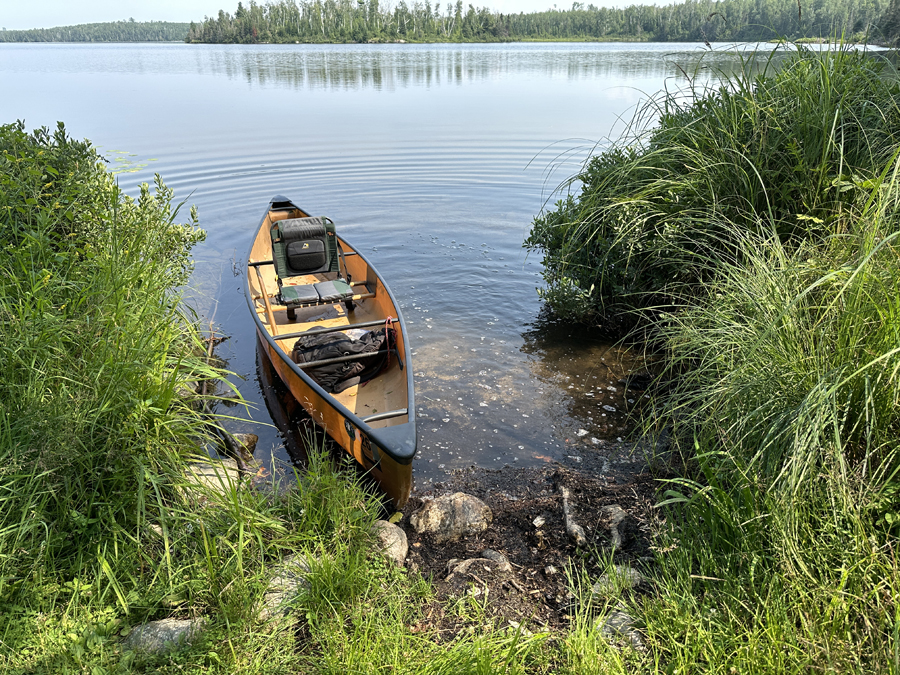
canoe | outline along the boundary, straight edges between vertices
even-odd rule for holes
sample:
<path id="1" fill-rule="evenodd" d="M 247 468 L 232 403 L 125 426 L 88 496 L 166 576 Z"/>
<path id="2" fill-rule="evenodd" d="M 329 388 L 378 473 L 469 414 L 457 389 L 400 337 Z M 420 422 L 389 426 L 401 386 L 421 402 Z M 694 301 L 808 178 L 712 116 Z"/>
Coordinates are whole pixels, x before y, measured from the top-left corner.
<path id="1" fill-rule="evenodd" d="M 414 391 L 408 335 L 399 306 L 389 288 L 366 257 L 337 234 L 332 220 L 311 216 L 282 195 L 270 201 L 250 247 L 245 275 L 246 296 L 261 344 L 280 379 L 315 422 L 376 481 L 398 509 L 408 501 L 412 483 L 412 462 L 416 452 L 416 436 Z M 354 349 L 369 344 L 364 352 L 342 351 L 341 355 L 319 358 L 317 352 L 298 348 L 327 341 L 327 347 L 348 345 L 350 340 Z M 335 369 L 346 369 L 355 374 L 332 384 Z"/>

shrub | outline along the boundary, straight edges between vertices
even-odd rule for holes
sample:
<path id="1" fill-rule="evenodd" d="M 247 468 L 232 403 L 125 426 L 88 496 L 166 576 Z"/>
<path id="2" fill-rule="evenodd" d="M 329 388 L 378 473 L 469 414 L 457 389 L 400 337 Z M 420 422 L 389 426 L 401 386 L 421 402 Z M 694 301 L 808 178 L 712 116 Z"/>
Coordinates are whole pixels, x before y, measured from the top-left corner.
<path id="1" fill-rule="evenodd" d="M 578 197 L 570 195 L 536 218 L 525 248 L 544 253 L 545 297 L 562 316 L 632 325 L 621 316 L 635 310 L 669 306 L 690 298 L 718 276 L 718 259 L 733 259 L 744 233 L 760 231 L 760 222 L 788 247 L 831 231 L 832 221 L 867 198 L 872 182 L 892 156 L 900 138 L 900 84 L 887 73 L 884 62 L 849 49 L 819 53 L 800 47 L 780 63 L 774 56 L 759 64 L 759 57 L 746 58 L 739 73 L 716 86 L 692 85 L 684 96 L 669 91 L 639 112 L 629 134 L 587 163 L 564 187 L 582 184 Z M 574 287 L 584 300 L 566 303 Z M 656 125 L 648 130 L 640 120 L 657 119 Z"/>

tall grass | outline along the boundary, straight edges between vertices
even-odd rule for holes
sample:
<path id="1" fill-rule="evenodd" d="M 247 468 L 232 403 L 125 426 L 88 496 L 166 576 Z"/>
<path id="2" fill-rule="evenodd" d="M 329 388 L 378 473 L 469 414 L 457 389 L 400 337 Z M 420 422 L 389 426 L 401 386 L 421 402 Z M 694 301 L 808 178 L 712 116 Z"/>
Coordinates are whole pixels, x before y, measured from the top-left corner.
<path id="1" fill-rule="evenodd" d="M 87 549 L 111 532 L 133 530 L 140 512 L 145 469 L 171 466 L 172 458 L 196 446 L 198 416 L 179 393 L 192 382 L 217 375 L 199 359 L 199 336 L 173 291 L 188 278 L 190 248 L 203 234 L 192 225 L 176 225 L 170 191 L 158 180 L 155 195 L 145 186 L 138 201 L 123 196 L 89 145 L 68 139 L 63 129 L 27 135 L 20 124 L 0 128 L 3 189 L 0 205 L 0 353 L 0 523 L 0 567 L 27 559 L 34 575 L 65 558 L 83 558 Z M 28 579 L 19 572 L 0 576 L 0 596 Z"/>
<path id="2" fill-rule="evenodd" d="M 900 419 L 900 224 L 897 149 L 886 137 L 860 129 L 881 146 L 866 170 L 854 168 L 855 177 L 816 181 L 809 189 L 820 191 L 797 205 L 796 229 L 787 228 L 772 199 L 747 211 L 755 220 L 753 227 L 720 218 L 729 246 L 690 250 L 711 282 L 692 286 L 678 297 L 680 308 L 654 323 L 655 334 L 666 348 L 669 390 L 657 400 L 658 422 L 670 426 L 684 465 L 683 477 L 668 481 L 663 505 L 671 521 L 660 548 L 662 595 L 647 608 L 647 621 L 661 653 L 674 663 L 717 671 L 725 664 L 739 672 L 898 672 L 898 567 L 896 561 Z M 696 632 L 696 642 L 686 649 L 679 632 Z M 828 85 L 841 91 L 854 83 L 838 79 Z M 860 159 L 839 154 L 840 164 L 848 167 Z M 820 134 L 834 137 L 828 126 Z"/>
<path id="3" fill-rule="evenodd" d="M 885 62 L 847 48 L 820 54 L 798 46 L 792 55 L 741 56 L 742 68 L 733 76 L 720 75 L 721 85 L 699 84 L 699 69 L 684 90 L 663 93 L 640 109 L 629 131 L 608 150 L 588 160 L 584 170 L 562 187 L 581 187 L 536 219 L 525 247 L 544 252 L 545 299 L 561 315 L 578 320 L 599 320 L 628 329 L 639 315 L 631 310 L 669 305 L 716 277 L 708 258 L 735 256 L 744 233 L 758 232 L 761 217 L 785 244 L 827 233 L 832 220 L 867 197 L 870 183 L 890 160 L 900 138 L 900 86 Z"/>
<path id="4" fill-rule="evenodd" d="M 651 654 L 641 663 L 652 672 L 900 672 L 900 576 L 895 553 L 900 521 L 900 170 L 900 79 L 878 59 L 845 49 L 819 54 L 801 49 L 778 64 L 770 60 L 708 89 L 692 86 L 685 96 L 668 92 L 642 110 L 631 135 L 593 159 L 573 181 L 583 188 L 537 219 L 527 246 L 545 251 L 546 300 L 563 316 L 640 328 L 667 357 L 649 426 L 670 428 L 679 475 L 663 482 L 659 509 L 666 522 L 656 536 L 656 591 L 636 607 Z"/>
<path id="5" fill-rule="evenodd" d="M 893 549 L 897 535 L 900 405 L 900 250 L 897 207 L 900 184 L 895 173 L 872 187 L 872 199 L 861 212 L 843 219 L 836 235 L 787 248 L 775 234 L 744 237 L 739 260 L 719 261 L 718 282 L 661 330 L 669 355 L 669 369 L 678 381 L 663 403 L 665 418 L 685 445 L 683 455 L 698 474 L 670 482 L 668 503 L 688 506 L 679 517 L 687 537 L 704 541 L 700 554 L 679 553 L 668 569 L 700 569 L 699 574 L 723 578 L 721 586 L 741 585 L 746 631 L 770 618 L 770 610 L 777 608 L 782 639 L 798 651 L 791 667 L 826 667 L 855 672 L 896 671 L 898 571 Z M 753 570 L 759 580 L 748 589 L 746 578 Z M 685 589 L 683 576 L 671 582 Z"/>

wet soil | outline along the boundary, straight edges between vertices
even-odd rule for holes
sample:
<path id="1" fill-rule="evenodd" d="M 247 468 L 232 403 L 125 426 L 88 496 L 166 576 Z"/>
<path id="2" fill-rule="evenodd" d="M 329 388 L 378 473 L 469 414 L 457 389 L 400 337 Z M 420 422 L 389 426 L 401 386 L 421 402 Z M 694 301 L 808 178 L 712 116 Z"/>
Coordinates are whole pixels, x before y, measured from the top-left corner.
<path id="1" fill-rule="evenodd" d="M 644 571 L 652 559 L 651 542 L 656 516 L 653 506 L 659 483 L 643 458 L 633 453 L 634 448 L 626 443 L 604 443 L 599 446 L 573 448 L 567 460 L 535 468 L 490 470 L 474 468 L 454 471 L 448 479 L 413 494 L 400 523 L 409 537 L 408 574 L 429 577 L 436 592 L 435 600 L 426 610 L 426 622 L 417 629 L 438 631 L 446 640 L 477 623 L 489 623 L 553 632 L 566 630 L 577 600 L 572 593 L 573 576 L 585 575 L 591 584 L 607 570 L 610 561 Z M 492 525 L 482 534 L 450 543 L 435 543 L 429 534 L 418 535 L 409 524 L 409 516 L 426 500 L 459 491 L 481 498 L 493 511 Z M 574 520 L 584 529 L 588 545 L 578 548 L 566 532 L 561 487 L 569 488 Z M 613 549 L 610 519 L 618 505 L 625 517 L 617 526 L 623 544 Z M 506 556 L 512 568 L 504 571 L 497 563 L 481 558 L 487 548 Z M 453 570 L 460 560 L 479 558 L 474 564 Z"/>

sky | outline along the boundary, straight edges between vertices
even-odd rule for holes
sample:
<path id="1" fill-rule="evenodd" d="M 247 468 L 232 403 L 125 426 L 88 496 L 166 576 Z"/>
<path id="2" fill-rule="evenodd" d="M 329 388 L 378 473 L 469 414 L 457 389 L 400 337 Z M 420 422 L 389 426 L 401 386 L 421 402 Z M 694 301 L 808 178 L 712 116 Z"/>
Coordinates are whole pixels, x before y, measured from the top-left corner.
<path id="1" fill-rule="evenodd" d="M 170 21 L 179 22 L 200 21 L 206 16 L 216 16 L 220 8 L 233 14 L 239 0 L 0 0 L 0 27 L 10 29 L 48 28 L 58 26 L 113 21 L 133 18 L 137 21 Z M 465 5 L 485 6 L 504 13 L 542 11 L 554 6 L 554 0 L 464 0 Z M 640 0 L 623 1 L 617 0 L 586 0 L 584 4 L 609 7 L 645 3 Z M 556 0 L 563 9 L 572 6 L 565 0 Z M 448 0 L 438 0 L 443 7 Z M 645 4 L 655 4 L 654 0 L 650 0 Z M 393 4 L 400 0 L 387 0 Z M 257 0 L 261 5 L 266 0 Z M 406 0 L 411 5 L 413 0 Z"/>

